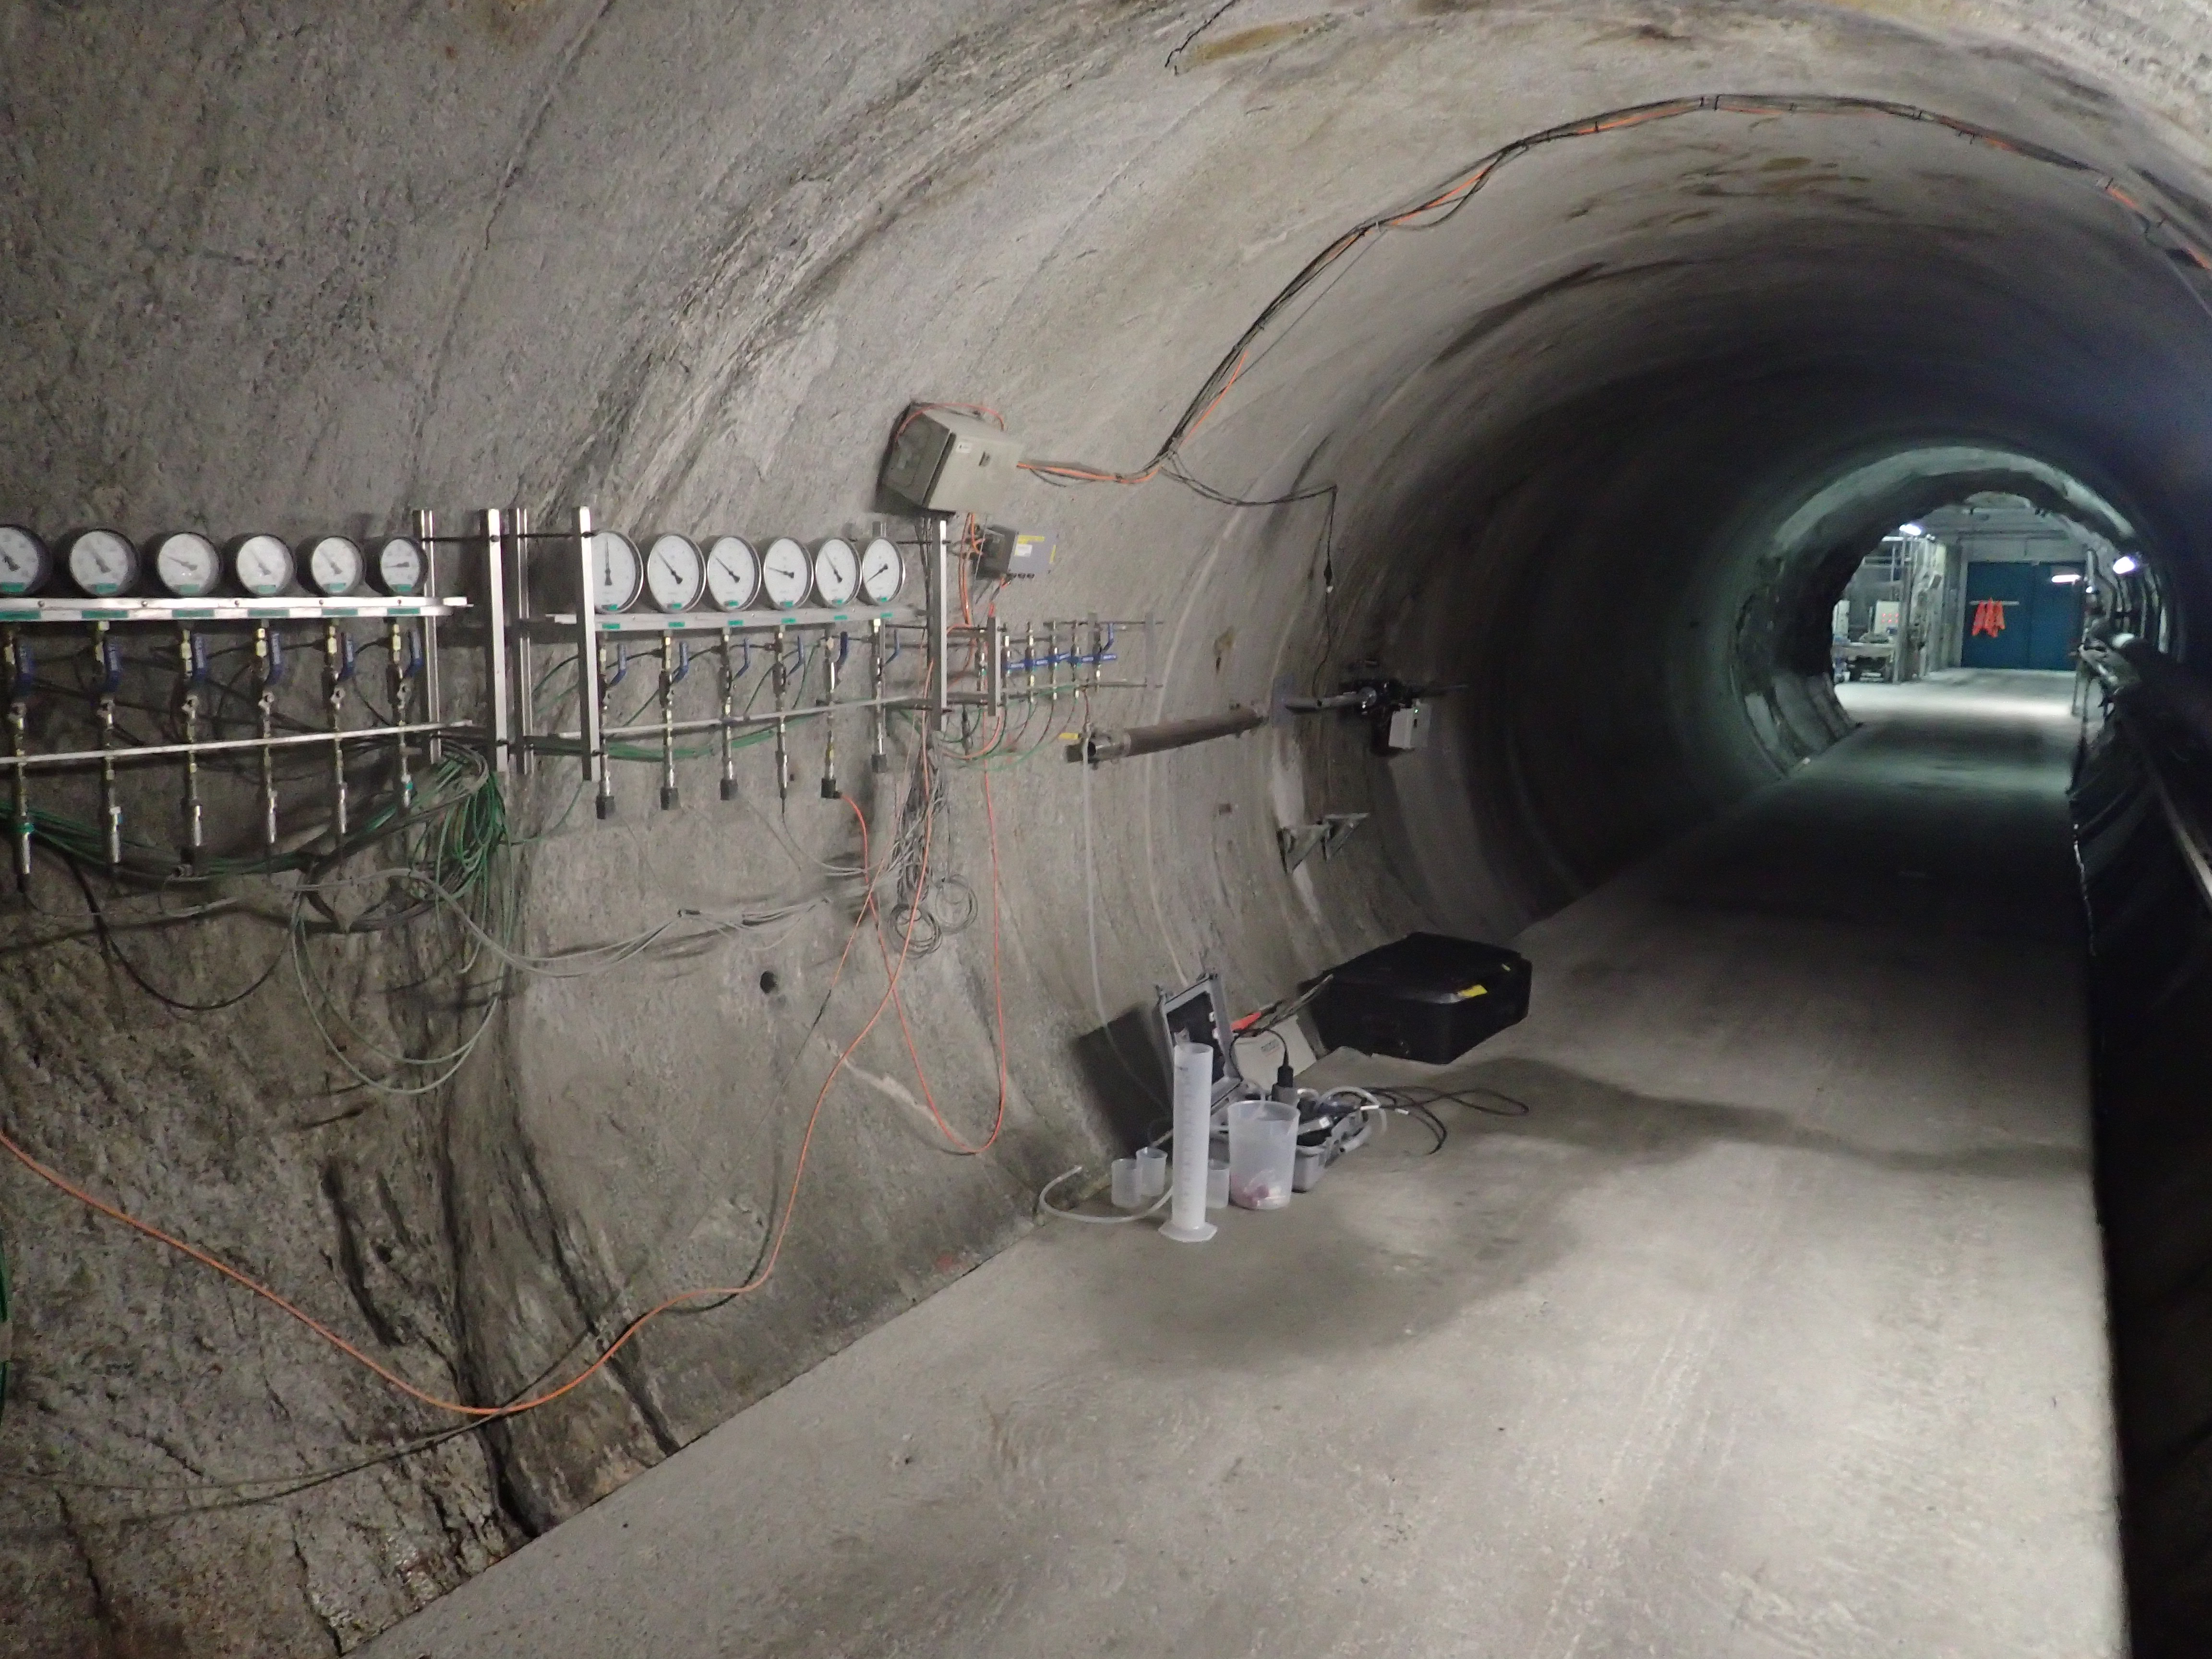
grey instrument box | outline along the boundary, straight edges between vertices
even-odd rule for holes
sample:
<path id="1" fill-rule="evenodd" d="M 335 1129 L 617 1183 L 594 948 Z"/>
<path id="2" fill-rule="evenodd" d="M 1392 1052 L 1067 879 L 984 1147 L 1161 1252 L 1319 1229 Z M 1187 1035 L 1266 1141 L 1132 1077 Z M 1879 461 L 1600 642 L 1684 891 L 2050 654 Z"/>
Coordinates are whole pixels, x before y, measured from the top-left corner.
<path id="1" fill-rule="evenodd" d="M 981 420 L 943 410 L 914 412 L 896 436 L 884 469 L 883 483 L 891 491 L 927 512 L 987 514 L 999 503 L 1023 453 L 1020 440 Z"/>
<path id="2" fill-rule="evenodd" d="M 1057 555 L 1054 538 L 1043 532 L 1018 531 L 1006 526 L 989 526 L 985 530 L 978 567 L 979 574 L 988 579 L 1037 577 L 1050 571 Z"/>

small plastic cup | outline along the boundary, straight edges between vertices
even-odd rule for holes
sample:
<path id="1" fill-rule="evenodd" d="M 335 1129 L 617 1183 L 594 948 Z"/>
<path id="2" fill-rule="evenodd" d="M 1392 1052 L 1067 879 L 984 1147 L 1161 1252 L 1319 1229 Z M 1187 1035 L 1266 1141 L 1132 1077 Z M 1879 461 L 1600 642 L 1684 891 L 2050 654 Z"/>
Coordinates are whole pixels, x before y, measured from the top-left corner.
<path id="1" fill-rule="evenodd" d="M 1139 1181 L 1139 1194 L 1147 1200 L 1157 1199 L 1168 1192 L 1170 1176 L 1170 1161 L 1169 1154 L 1163 1149 L 1148 1146 L 1139 1151 L 1135 1158 Z"/>
<path id="2" fill-rule="evenodd" d="M 1115 1207 L 1127 1211 L 1140 1208 L 1145 1201 L 1141 1194 L 1141 1177 L 1138 1163 L 1134 1158 L 1115 1159 L 1110 1166 L 1111 1185 L 1110 1193 L 1111 1201 Z"/>
<path id="3" fill-rule="evenodd" d="M 1206 1205 L 1208 1209 L 1222 1209 L 1227 1207 L 1229 1201 L 1230 1165 L 1224 1158 L 1209 1161 L 1207 1175 Z"/>

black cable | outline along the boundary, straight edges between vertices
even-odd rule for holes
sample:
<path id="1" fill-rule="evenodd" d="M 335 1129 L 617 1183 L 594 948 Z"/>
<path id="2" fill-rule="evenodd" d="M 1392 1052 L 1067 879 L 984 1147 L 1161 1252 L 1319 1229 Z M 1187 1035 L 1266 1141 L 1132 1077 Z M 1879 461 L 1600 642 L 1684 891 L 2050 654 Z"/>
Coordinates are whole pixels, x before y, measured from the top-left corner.
<path id="1" fill-rule="evenodd" d="M 229 1008 L 250 998 L 269 981 L 286 957 L 289 944 L 280 945 L 268 966 L 242 991 L 217 1001 L 205 1004 L 191 1003 L 172 997 L 154 986 L 117 946 L 103 909 L 77 857 L 64 853 L 64 859 L 90 910 L 102 954 L 118 966 L 140 990 L 165 1006 L 179 1012 L 198 1013 L 212 1012 Z"/>

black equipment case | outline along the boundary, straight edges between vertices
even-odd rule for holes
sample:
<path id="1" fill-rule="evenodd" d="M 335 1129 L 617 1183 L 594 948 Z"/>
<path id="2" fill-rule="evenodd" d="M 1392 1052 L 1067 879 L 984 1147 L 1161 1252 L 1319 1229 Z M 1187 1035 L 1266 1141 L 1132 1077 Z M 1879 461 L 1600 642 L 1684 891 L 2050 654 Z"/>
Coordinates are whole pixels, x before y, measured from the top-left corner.
<path id="1" fill-rule="evenodd" d="M 1485 1039 L 1526 1018 L 1532 968 L 1525 957 L 1501 947 L 1433 933 L 1416 933 L 1346 962 L 1300 988 L 1326 981 L 1309 1008 L 1323 1044 L 1434 1064 L 1451 1062 Z"/>

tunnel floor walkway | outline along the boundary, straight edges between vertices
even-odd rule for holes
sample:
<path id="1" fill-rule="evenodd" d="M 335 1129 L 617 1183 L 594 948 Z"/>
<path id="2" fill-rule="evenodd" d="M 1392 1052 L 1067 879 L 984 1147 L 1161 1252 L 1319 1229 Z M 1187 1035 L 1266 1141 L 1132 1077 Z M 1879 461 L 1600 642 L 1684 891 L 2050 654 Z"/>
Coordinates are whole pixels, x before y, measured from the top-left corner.
<path id="1" fill-rule="evenodd" d="M 630 1656 L 2091 1656 L 2123 1647 L 2101 1270 L 2091 1194 L 2082 949 L 2063 793 L 2074 734 L 2063 676 L 1954 673 L 1926 685 L 1850 689 L 1864 729 L 1731 815 L 1528 932 L 1538 988 L 1532 1018 L 1450 1073 L 1525 1101 L 1525 1118 L 1449 1113 L 1443 1150 L 1404 1121 L 1282 1213 L 1231 1216 L 1206 1248 L 1170 1246 L 1149 1227 L 1050 1225 L 371 1645 L 374 1659 L 630 1659 Z M 1436 1073 L 1337 1055 L 1333 1068 L 1383 1081 Z"/>

